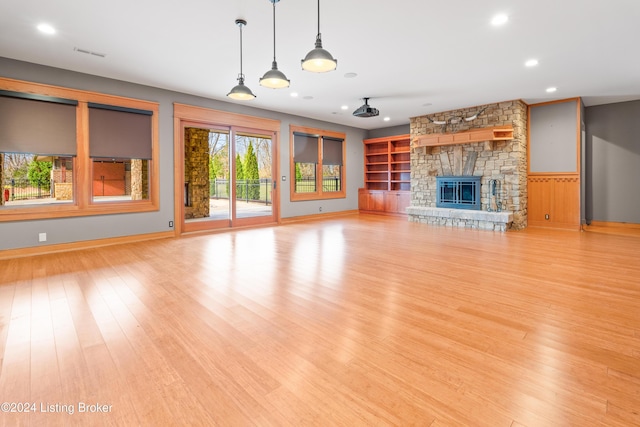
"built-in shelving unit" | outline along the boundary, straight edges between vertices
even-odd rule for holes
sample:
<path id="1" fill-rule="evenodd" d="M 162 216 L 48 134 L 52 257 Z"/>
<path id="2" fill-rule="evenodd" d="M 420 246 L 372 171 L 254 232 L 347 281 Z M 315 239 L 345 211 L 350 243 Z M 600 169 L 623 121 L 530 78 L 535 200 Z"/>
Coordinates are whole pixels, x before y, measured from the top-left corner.
<path id="1" fill-rule="evenodd" d="M 410 135 L 402 135 L 364 140 L 365 172 L 364 181 L 365 187 L 361 190 L 359 199 L 360 209 L 371 211 L 379 211 L 391 213 L 404 213 L 404 209 L 409 205 L 410 195 L 410 152 L 411 148 Z"/>
<path id="2" fill-rule="evenodd" d="M 410 142 L 409 135 L 401 135 L 392 137 L 364 140 L 365 164 L 365 188 L 371 190 L 402 190 L 409 191 L 410 187 Z"/>

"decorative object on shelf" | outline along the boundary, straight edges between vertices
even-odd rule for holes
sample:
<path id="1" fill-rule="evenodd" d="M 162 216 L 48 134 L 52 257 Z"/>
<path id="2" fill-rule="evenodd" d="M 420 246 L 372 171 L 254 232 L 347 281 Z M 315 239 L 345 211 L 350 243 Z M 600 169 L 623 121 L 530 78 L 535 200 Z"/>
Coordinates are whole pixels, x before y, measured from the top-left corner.
<path id="1" fill-rule="evenodd" d="M 480 110 L 473 115 L 469 117 L 458 116 L 454 116 L 446 120 L 441 121 L 439 120 L 433 120 L 427 116 L 427 119 L 431 122 L 437 125 L 442 125 L 442 133 L 446 132 L 447 126 L 451 126 L 451 131 L 455 132 L 463 122 L 470 122 L 474 120 L 489 107 L 485 107 Z"/>
<path id="2" fill-rule="evenodd" d="M 302 67 L 304 70 L 318 73 L 332 71 L 337 68 L 337 60 L 333 58 L 331 54 L 322 47 L 322 43 L 320 29 L 320 0 L 318 0 L 318 29 L 315 44 L 315 48 L 309 52 L 301 62 Z"/>
<path id="3" fill-rule="evenodd" d="M 238 84 L 226 95 L 229 97 L 236 100 L 250 100 L 256 97 L 248 87 L 244 83 L 244 75 L 242 71 L 242 27 L 248 23 L 242 19 L 236 19 L 235 23 L 239 26 L 240 30 L 240 72 L 238 76 Z"/>
<path id="4" fill-rule="evenodd" d="M 276 32 L 275 9 L 275 4 L 281 0 L 269 0 L 273 6 L 273 61 L 271 70 L 266 72 L 259 82 L 261 86 L 276 89 L 289 87 L 291 81 L 286 78 L 285 74 L 278 70 L 276 58 Z"/>
<path id="5" fill-rule="evenodd" d="M 376 108 L 369 106 L 368 102 L 369 98 L 365 97 L 364 99 L 363 97 L 364 103 L 364 105 L 363 105 L 357 109 L 351 114 L 356 117 L 374 117 L 379 115 L 379 111 Z"/>

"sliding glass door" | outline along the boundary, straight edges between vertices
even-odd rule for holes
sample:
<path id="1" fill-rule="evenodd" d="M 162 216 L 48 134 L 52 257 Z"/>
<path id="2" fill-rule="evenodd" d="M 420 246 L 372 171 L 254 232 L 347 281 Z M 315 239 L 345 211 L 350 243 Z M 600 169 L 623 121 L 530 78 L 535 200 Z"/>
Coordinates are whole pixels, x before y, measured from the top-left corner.
<path id="1" fill-rule="evenodd" d="M 273 220 L 273 182 L 272 137 L 268 135 L 243 132 L 234 132 L 235 150 L 235 199 L 235 219 L 244 222 L 252 222 L 264 219 Z"/>
<path id="2" fill-rule="evenodd" d="M 273 133 L 251 129 L 184 126 L 184 218 L 183 231 L 192 231 L 271 223 L 276 221 L 273 202 L 275 193 L 273 180 L 274 172 L 274 154 Z"/>

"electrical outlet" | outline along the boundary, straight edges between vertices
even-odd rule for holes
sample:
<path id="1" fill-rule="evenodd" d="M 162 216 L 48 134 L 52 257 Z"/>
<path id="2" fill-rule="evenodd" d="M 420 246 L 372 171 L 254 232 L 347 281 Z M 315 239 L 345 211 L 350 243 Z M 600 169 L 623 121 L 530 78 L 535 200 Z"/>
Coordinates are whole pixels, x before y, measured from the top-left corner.
<path id="1" fill-rule="evenodd" d="M 169 228 L 173 228 L 174 227 L 174 223 L 173 221 L 169 221 Z"/>
<path id="2" fill-rule="evenodd" d="M 319 207 L 319 212 L 322 212 L 322 207 Z"/>
<path id="3" fill-rule="evenodd" d="M 47 240 L 47 233 L 39 233 L 38 238 L 39 240 L 37 241 L 42 242 L 46 242 Z"/>

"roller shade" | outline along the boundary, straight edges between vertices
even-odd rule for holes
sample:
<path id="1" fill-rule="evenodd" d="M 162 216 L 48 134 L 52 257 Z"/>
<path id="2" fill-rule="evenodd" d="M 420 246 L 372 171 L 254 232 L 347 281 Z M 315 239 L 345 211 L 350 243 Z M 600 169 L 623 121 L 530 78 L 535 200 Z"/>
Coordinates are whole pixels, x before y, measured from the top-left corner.
<path id="1" fill-rule="evenodd" d="M 315 164 L 319 163 L 318 158 L 318 136 L 294 133 L 294 163 L 311 163 Z"/>
<path id="2" fill-rule="evenodd" d="M 327 137 L 323 137 L 323 165 L 343 165 L 343 140 L 341 139 Z"/>
<path id="3" fill-rule="evenodd" d="M 76 120 L 76 111 L 77 101 L 16 92 L 0 91 L 0 152 L 15 153 L 26 153 L 68 156 L 73 156 L 77 155 Z"/>
<path id="4" fill-rule="evenodd" d="M 97 158 L 152 159 L 152 118 L 153 112 L 144 110 L 137 110 L 89 103 L 89 133 L 90 157 Z"/>

